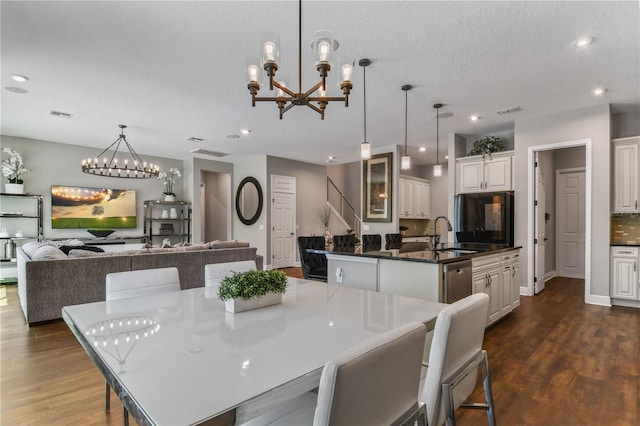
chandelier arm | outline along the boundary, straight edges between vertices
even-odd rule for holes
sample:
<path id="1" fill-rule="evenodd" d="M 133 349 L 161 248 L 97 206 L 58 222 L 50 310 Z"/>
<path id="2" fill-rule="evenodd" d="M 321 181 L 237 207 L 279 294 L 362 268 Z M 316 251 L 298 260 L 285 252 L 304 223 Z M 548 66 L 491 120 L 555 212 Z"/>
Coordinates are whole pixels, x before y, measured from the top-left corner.
<path id="1" fill-rule="evenodd" d="M 287 102 L 289 102 L 293 99 L 289 97 L 256 97 L 255 101 L 265 101 L 270 102 L 283 100 Z"/>
<path id="2" fill-rule="evenodd" d="M 296 93 L 287 88 L 286 86 L 282 85 L 276 81 L 274 79 L 273 85 L 279 89 L 283 91 L 293 98 L 297 97 L 296 96 Z"/>
<path id="3" fill-rule="evenodd" d="M 289 110 L 295 105 L 293 104 L 289 104 L 289 105 L 282 109 L 281 111 L 281 115 L 282 115 Z"/>
<path id="4" fill-rule="evenodd" d="M 123 139 L 134 160 L 138 161 L 140 165 L 143 165 L 145 163 L 133 148 L 127 141 L 125 137 L 124 139 Z"/>
<path id="5" fill-rule="evenodd" d="M 307 98 L 313 93 L 321 87 L 322 87 L 322 81 L 320 81 L 306 92 L 303 95 L 304 98 Z"/>
<path id="6" fill-rule="evenodd" d="M 109 168 L 111 168 L 114 160 L 115 159 L 119 149 L 120 145 L 123 139 L 126 143 L 126 139 L 125 139 L 121 136 L 116 140 L 117 144 L 110 159 L 108 163 L 107 163 Z"/>
<path id="7" fill-rule="evenodd" d="M 119 142 L 120 138 L 118 138 L 110 145 L 104 150 L 99 154 L 95 157 L 98 158 L 102 157 L 101 156 L 107 152 L 115 145 Z"/>
<path id="8" fill-rule="evenodd" d="M 323 113 L 321 109 L 312 104 L 308 103 L 307 106 L 314 110 L 322 115 Z"/>
<path id="9" fill-rule="evenodd" d="M 312 102 L 314 101 L 318 102 L 322 101 L 323 102 L 340 101 L 344 101 L 347 99 L 344 97 L 310 97 L 309 96 L 308 101 Z"/>

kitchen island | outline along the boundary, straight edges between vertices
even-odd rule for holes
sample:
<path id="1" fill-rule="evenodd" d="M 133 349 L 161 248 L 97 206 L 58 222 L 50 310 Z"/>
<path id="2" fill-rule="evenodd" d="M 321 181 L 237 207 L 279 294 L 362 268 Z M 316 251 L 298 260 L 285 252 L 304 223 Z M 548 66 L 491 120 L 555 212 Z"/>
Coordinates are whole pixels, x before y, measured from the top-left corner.
<path id="1" fill-rule="evenodd" d="M 434 248 L 431 243 L 421 242 L 403 243 L 401 249 L 359 253 L 348 253 L 324 251 L 314 251 L 326 255 L 327 261 L 328 283 L 337 284 L 445 303 L 451 303 L 472 293 L 485 292 L 490 296 L 490 309 L 489 324 L 510 312 L 520 303 L 519 294 L 521 284 L 519 258 L 519 247 L 489 244 L 467 243 L 443 243 Z"/>

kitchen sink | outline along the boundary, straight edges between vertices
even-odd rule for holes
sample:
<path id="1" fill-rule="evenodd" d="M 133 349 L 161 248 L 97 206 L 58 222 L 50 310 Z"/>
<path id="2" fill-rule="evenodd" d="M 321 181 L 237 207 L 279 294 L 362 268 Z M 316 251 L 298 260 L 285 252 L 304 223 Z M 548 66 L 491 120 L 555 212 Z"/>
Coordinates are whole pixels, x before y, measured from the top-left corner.
<path id="1" fill-rule="evenodd" d="M 437 249 L 434 251 L 441 252 L 454 252 L 457 254 L 471 254 L 480 252 L 480 250 L 467 249 L 461 248 L 440 248 L 442 249 Z"/>

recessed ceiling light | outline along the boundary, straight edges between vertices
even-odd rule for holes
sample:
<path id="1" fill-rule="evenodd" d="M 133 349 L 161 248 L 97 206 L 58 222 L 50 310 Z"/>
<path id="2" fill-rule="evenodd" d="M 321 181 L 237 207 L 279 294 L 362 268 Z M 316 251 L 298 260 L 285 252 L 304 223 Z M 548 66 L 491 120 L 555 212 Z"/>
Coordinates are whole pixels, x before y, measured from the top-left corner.
<path id="1" fill-rule="evenodd" d="M 426 151 L 426 147 L 420 147 L 419 150 L 420 152 L 424 152 Z"/>
<path id="2" fill-rule="evenodd" d="M 241 129 L 241 133 L 245 135 L 247 135 L 251 133 L 251 130 L 249 129 Z"/>
<path id="3" fill-rule="evenodd" d="M 29 92 L 25 89 L 17 87 L 7 86 L 9 87 L 5 87 L 5 91 L 6 90 L 13 93 L 20 94 L 25 94 Z"/>
<path id="4" fill-rule="evenodd" d="M 474 122 L 479 120 L 481 118 L 477 115 L 471 115 L 469 118 L 470 121 Z"/>
<path id="5" fill-rule="evenodd" d="M 240 136 L 236 134 L 229 134 L 225 136 L 228 138 L 233 139 L 238 139 Z"/>
<path id="6" fill-rule="evenodd" d="M 447 155 L 445 155 L 444 158 L 447 159 L 450 157 Z"/>
<path id="7" fill-rule="evenodd" d="M 26 76 L 18 74 L 11 74 L 12 79 L 18 82 L 25 82 L 29 80 L 30 79 Z"/>
<path id="8" fill-rule="evenodd" d="M 583 48 L 591 44 L 592 44 L 593 40 L 594 40 L 593 37 L 584 37 L 580 39 L 578 39 L 575 43 L 575 45 L 580 48 Z"/>
<path id="9" fill-rule="evenodd" d="M 194 142 L 203 142 L 204 140 L 204 139 L 196 137 L 191 137 L 187 139 L 187 141 Z"/>
<path id="10" fill-rule="evenodd" d="M 599 96 L 604 94 L 607 90 L 606 88 L 597 88 L 592 91 L 592 92 L 595 96 Z"/>
<path id="11" fill-rule="evenodd" d="M 65 118 L 69 119 L 72 118 L 73 115 L 70 113 L 68 113 L 60 111 L 50 110 L 50 115 L 60 118 Z"/>
<path id="12" fill-rule="evenodd" d="M 336 158 L 333 156 L 329 156 L 328 158 L 329 160 L 333 160 Z"/>

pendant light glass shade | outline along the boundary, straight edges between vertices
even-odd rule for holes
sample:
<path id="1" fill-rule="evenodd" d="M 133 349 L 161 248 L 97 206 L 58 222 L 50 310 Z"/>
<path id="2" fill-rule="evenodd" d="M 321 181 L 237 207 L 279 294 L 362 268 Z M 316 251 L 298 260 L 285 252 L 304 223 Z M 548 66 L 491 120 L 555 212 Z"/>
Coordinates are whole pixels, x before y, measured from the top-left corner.
<path id="1" fill-rule="evenodd" d="M 442 176 L 442 167 L 439 162 L 439 109 L 444 105 L 440 103 L 432 105 L 436 110 L 436 163 L 434 166 L 433 173 L 434 177 L 438 177 Z"/>
<path id="2" fill-rule="evenodd" d="M 365 141 L 361 143 L 361 159 L 366 160 L 372 159 L 371 158 L 371 148 L 370 143 L 369 143 Z"/>
<path id="3" fill-rule="evenodd" d="M 404 170 L 409 170 L 411 167 L 410 160 L 410 156 L 406 155 L 401 157 L 401 169 Z"/>
<path id="4" fill-rule="evenodd" d="M 433 173 L 434 177 L 438 177 L 442 176 L 442 165 L 438 164 L 436 164 L 435 166 L 434 164 Z"/>

